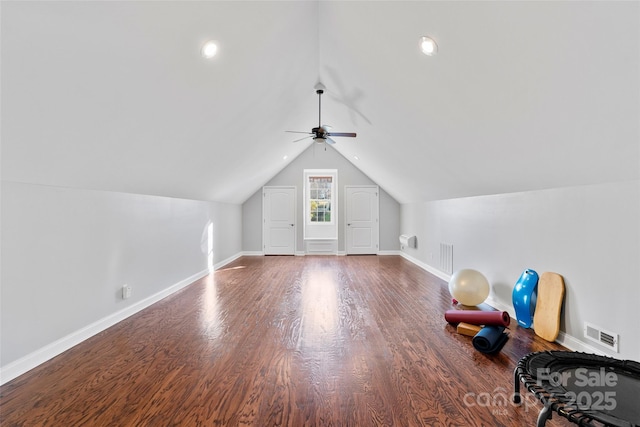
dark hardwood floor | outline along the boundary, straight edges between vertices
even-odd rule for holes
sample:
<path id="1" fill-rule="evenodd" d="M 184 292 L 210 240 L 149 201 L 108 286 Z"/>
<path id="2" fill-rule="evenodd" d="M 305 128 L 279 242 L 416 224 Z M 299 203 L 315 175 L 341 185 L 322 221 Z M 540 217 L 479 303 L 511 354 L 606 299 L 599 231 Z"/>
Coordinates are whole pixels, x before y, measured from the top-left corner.
<path id="1" fill-rule="evenodd" d="M 541 405 L 526 393 L 523 406 L 510 404 L 513 370 L 519 358 L 530 352 L 560 348 L 511 323 L 510 338 L 500 353 L 488 356 L 473 349 L 470 337 L 458 335 L 444 319 L 444 312 L 452 306 L 446 283 L 397 256 L 304 257 L 243 257 L 164 300 L 84 342 L 0 388 L 0 426 L 81 426 L 238 426 L 533 426 Z M 570 425 L 557 416 L 547 426 Z"/>

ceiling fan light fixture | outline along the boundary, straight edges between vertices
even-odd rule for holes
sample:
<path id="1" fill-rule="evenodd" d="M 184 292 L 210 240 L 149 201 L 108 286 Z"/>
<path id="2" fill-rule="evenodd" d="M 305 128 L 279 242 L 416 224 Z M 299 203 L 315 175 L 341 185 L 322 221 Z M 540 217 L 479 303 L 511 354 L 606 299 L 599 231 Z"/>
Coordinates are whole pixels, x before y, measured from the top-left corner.
<path id="1" fill-rule="evenodd" d="M 201 49 L 201 55 L 206 59 L 211 59 L 216 56 L 216 55 L 218 51 L 218 46 L 216 41 L 211 40 L 204 43 L 204 44 Z"/>
<path id="2" fill-rule="evenodd" d="M 426 36 L 424 36 L 420 38 L 420 40 L 419 45 L 422 52 L 423 53 L 428 56 L 432 56 L 438 53 L 438 48 L 437 44 L 434 39 L 431 38 Z"/>

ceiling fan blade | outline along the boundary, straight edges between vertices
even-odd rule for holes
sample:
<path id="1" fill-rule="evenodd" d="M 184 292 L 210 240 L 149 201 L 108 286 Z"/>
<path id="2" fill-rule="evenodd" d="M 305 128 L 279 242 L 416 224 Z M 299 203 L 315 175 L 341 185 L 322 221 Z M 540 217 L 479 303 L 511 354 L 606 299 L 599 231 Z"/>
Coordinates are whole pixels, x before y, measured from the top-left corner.
<path id="1" fill-rule="evenodd" d="M 296 143 L 294 142 L 298 142 L 306 139 L 311 138 L 314 136 L 312 135 L 308 136 L 305 136 L 307 137 L 302 138 L 292 141 L 292 142 Z"/>
<path id="2" fill-rule="evenodd" d="M 325 140 L 326 143 L 330 145 L 334 145 L 336 142 L 332 139 L 328 137 L 326 137 Z"/>
<path id="3" fill-rule="evenodd" d="M 312 133 L 311 132 L 295 131 L 286 131 L 284 132 L 291 133 L 299 133 L 312 135 Z"/>
<path id="4" fill-rule="evenodd" d="M 329 136 L 348 137 L 356 137 L 356 133 L 350 132 L 328 132 L 327 135 Z"/>

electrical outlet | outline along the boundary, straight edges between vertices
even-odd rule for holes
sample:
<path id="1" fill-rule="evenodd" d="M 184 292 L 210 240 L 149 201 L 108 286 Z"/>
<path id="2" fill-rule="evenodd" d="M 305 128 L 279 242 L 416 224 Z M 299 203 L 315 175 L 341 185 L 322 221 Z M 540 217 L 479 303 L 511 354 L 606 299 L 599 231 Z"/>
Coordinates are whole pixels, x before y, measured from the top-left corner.
<path id="1" fill-rule="evenodd" d="M 132 289 L 128 284 L 124 284 L 122 288 L 122 297 L 123 299 L 127 299 L 131 297 Z"/>

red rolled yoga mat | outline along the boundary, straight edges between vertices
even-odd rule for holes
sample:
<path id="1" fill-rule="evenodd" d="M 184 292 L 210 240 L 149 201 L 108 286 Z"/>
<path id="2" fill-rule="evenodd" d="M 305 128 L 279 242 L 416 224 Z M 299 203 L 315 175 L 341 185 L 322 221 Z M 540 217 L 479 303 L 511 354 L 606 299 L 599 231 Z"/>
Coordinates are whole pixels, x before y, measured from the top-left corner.
<path id="1" fill-rule="evenodd" d="M 464 322 L 477 325 L 483 325 L 500 326 L 507 327 L 510 323 L 510 315 L 505 311 L 490 311 L 468 310 L 447 310 L 445 313 L 445 320 L 450 323 L 455 323 Z"/>

